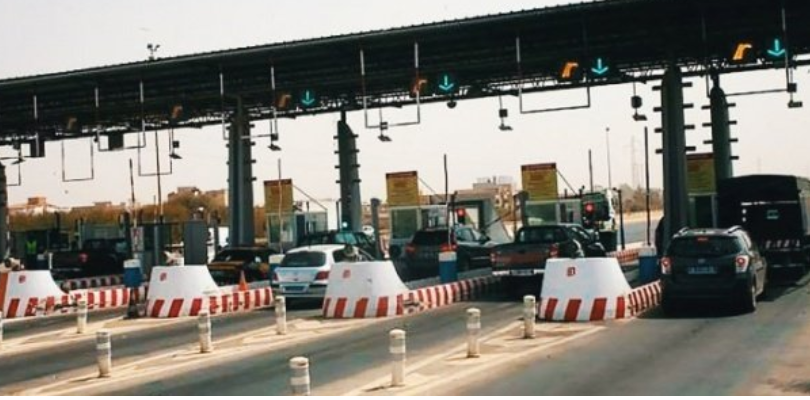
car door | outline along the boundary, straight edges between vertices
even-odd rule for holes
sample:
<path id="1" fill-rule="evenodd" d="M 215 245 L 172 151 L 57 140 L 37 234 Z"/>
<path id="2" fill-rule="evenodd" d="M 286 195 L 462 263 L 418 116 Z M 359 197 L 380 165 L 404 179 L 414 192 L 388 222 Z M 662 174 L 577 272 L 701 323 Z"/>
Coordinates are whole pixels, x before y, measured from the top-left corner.
<path id="1" fill-rule="evenodd" d="M 764 291 L 767 279 L 767 262 L 761 254 L 757 245 L 745 232 L 740 234 L 743 243 L 747 251 L 751 256 L 751 264 L 757 280 L 758 287 L 758 291 Z"/>

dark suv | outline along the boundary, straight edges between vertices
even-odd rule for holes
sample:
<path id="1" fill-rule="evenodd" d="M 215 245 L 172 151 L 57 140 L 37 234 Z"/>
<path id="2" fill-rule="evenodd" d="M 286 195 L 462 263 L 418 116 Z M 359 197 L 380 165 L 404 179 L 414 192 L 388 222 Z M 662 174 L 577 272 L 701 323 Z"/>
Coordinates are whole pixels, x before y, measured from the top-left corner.
<path id="1" fill-rule="evenodd" d="M 434 276 L 438 274 L 439 266 L 439 252 L 455 251 L 457 255 L 457 267 L 459 271 L 465 271 L 474 268 L 484 268 L 491 267 L 490 253 L 492 248 L 496 245 L 491 239 L 469 227 L 459 226 L 452 229 L 452 234 L 448 235 L 448 228 L 434 228 L 417 231 L 411 241 L 405 248 L 405 258 L 409 276 L 412 278 L 424 276 Z"/>
<path id="2" fill-rule="evenodd" d="M 662 277 L 662 308 L 667 315 L 675 312 L 680 301 L 690 299 L 724 299 L 739 307 L 743 312 L 752 312 L 756 309 L 757 298 L 764 293 L 766 282 L 767 264 L 746 232 L 739 226 L 727 230 L 713 229 L 683 229 L 674 236 L 665 252 L 661 261 Z"/>

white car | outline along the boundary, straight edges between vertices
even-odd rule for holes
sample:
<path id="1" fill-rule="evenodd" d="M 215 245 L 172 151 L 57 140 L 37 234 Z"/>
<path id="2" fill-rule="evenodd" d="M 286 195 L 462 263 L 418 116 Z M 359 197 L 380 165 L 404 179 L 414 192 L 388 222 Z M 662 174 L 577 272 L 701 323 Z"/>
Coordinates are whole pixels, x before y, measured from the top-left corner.
<path id="1" fill-rule="evenodd" d="M 324 298 L 331 270 L 333 265 L 346 259 L 345 245 L 315 245 L 291 250 L 287 252 L 279 267 L 275 269 L 272 278 L 272 286 L 276 295 L 282 295 L 288 298 Z M 359 261 L 372 261 L 372 257 L 362 250 L 355 248 L 359 255 Z"/>

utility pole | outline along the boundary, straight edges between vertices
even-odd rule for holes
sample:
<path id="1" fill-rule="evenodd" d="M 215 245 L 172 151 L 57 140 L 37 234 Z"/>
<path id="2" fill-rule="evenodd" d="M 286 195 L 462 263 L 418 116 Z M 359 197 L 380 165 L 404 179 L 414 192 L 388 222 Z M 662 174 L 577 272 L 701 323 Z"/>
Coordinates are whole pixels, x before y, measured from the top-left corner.
<path id="1" fill-rule="evenodd" d="M 589 173 L 590 188 L 590 192 L 593 193 L 594 189 L 593 165 L 592 152 L 593 151 L 589 149 L 588 153 Z"/>
<path id="2" fill-rule="evenodd" d="M 612 181 L 612 170 L 610 142 L 610 128 L 607 126 L 606 131 L 607 158 L 608 180 L 608 188 L 613 188 Z"/>

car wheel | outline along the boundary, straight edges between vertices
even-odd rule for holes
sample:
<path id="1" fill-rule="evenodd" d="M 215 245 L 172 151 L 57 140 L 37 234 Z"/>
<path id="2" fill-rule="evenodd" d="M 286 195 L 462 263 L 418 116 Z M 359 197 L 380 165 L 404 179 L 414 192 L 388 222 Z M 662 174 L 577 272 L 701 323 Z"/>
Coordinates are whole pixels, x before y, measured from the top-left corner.
<path id="1" fill-rule="evenodd" d="M 745 313 L 751 313 L 756 311 L 757 305 L 757 285 L 755 280 L 754 280 L 751 287 L 748 291 L 749 293 L 745 297 L 741 306 L 741 311 Z"/>

